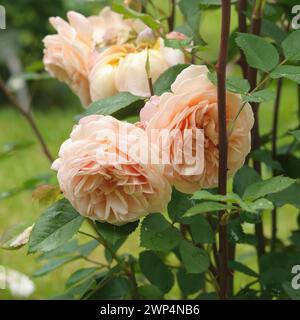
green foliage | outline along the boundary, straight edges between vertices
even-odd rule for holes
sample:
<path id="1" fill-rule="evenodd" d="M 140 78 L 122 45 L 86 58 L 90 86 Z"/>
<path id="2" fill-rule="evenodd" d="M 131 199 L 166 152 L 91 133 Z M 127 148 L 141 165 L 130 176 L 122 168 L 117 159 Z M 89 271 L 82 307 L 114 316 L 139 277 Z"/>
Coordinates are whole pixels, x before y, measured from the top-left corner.
<path id="1" fill-rule="evenodd" d="M 279 177 L 274 177 L 263 181 L 257 182 L 247 187 L 244 194 L 244 199 L 258 199 L 270 194 L 279 192 L 287 188 L 293 184 L 296 181 L 288 177 L 278 176 Z"/>
<path id="2" fill-rule="evenodd" d="M 283 78 L 281 77 L 286 78 L 300 84 L 300 66 L 286 65 L 279 65 L 270 73 L 270 77 L 274 79 Z"/>
<path id="3" fill-rule="evenodd" d="M 185 240 L 181 241 L 179 249 L 183 264 L 187 273 L 190 274 L 196 274 L 206 272 L 209 266 L 209 259 L 207 253 L 202 249 L 195 246 L 191 243 Z"/>
<path id="4" fill-rule="evenodd" d="M 201 243 L 212 243 L 216 240 L 214 238 L 214 233 L 209 223 L 203 216 L 199 215 L 194 217 L 188 222 L 186 220 L 188 219 L 185 219 L 185 223 L 187 223 L 190 225 L 191 233 L 192 238 L 194 243 L 198 244 Z"/>
<path id="5" fill-rule="evenodd" d="M 277 51 L 273 45 L 269 43 L 261 37 L 249 34 L 245 34 L 239 33 L 236 39 L 237 45 L 242 49 L 245 54 L 248 63 L 251 67 L 267 72 L 271 70 L 278 65 L 279 61 L 279 55 Z"/>
<path id="6" fill-rule="evenodd" d="M 136 222 L 128 223 L 122 226 L 118 226 L 107 223 L 95 222 L 97 232 L 108 242 L 113 245 L 114 245 L 120 240 L 126 241 L 124 240 L 138 227 L 139 221 L 134 221 Z"/>
<path id="7" fill-rule="evenodd" d="M 186 64 L 179 64 L 169 68 L 164 72 L 159 77 L 154 84 L 154 91 L 155 95 L 160 95 L 165 92 L 170 90 L 171 85 L 174 81 L 174 80 L 180 72 L 184 69 L 188 67 L 188 65 Z"/>
<path id="8" fill-rule="evenodd" d="M 201 12 L 199 2 L 198 0 L 181 0 L 178 4 L 181 11 L 184 17 L 185 21 L 182 25 L 177 27 L 176 30 L 180 32 L 181 32 L 187 36 L 192 38 L 195 44 L 200 45 L 204 45 L 206 44 L 204 40 L 202 38 L 199 33 L 199 27 L 201 16 Z"/>
<path id="9" fill-rule="evenodd" d="M 105 115 L 110 115 L 122 119 L 131 115 L 136 114 L 138 110 L 142 107 L 144 103 L 143 98 L 135 96 L 127 92 L 120 92 L 114 96 L 106 98 L 93 102 L 84 113 L 79 116 L 79 118 L 94 114 Z"/>
<path id="10" fill-rule="evenodd" d="M 296 30 L 289 34 L 286 39 L 282 42 L 282 46 L 285 57 L 289 60 L 300 60 L 300 30 Z"/>
<path id="11" fill-rule="evenodd" d="M 172 287 L 174 283 L 174 277 L 172 273 L 169 269 L 155 253 L 151 251 L 143 251 L 139 257 L 139 262 L 141 270 L 145 276 L 151 283 L 159 288 L 163 292 L 168 292 Z"/>
<path id="12" fill-rule="evenodd" d="M 142 223 L 140 239 L 141 239 L 141 246 L 154 251 L 159 251 L 168 252 L 178 245 L 180 241 L 180 235 L 178 230 L 174 227 L 160 214 L 151 214 L 144 219 Z"/>
<path id="13" fill-rule="evenodd" d="M 203 274 L 195 274 L 187 273 L 185 269 L 182 268 L 178 270 L 177 274 L 177 278 L 178 284 L 184 295 L 194 294 L 204 287 L 205 280 Z"/>
<path id="14" fill-rule="evenodd" d="M 146 25 L 154 30 L 160 29 L 161 25 L 157 20 L 153 19 L 150 15 L 142 13 L 137 12 L 127 7 L 114 3 L 113 2 L 112 9 L 116 12 L 121 13 L 126 18 L 133 18 L 138 19 L 145 23 Z"/>
<path id="15" fill-rule="evenodd" d="M 275 92 L 272 91 L 267 89 L 265 89 L 263 90 L 258 91 L 251 93 L 253 94 L 245 95 L 243 96 L 243 100 L 247 102 L 253 102 L 260 103 L 274 100 L 275 98 Z"/>
<path id="16" fill-rule="evenodd" d="M 52 206 L 47 209 L 39 218 L 35 224 L 30 237 L 29 242 L 29 253 L 33 253 L 37 251 L 49 251 L 55 249 L 73 237 L 80 227 L 83 221 L 83 217 L 78 214 L 67 200 L 64 199 L 57 202 Z"/>

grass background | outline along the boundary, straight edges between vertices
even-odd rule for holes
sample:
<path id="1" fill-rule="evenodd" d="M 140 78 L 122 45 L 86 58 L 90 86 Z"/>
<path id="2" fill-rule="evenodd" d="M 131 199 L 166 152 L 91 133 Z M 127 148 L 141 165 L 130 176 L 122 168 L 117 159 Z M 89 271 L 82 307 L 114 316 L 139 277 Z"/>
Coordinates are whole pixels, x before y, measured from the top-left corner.
<path id="1" fill-rule="evenodd" d="M 5 143 L 13 141 L 30 141 L 35 142 L 29 148 L 18 151 L 8 158 L 0 161 L 0 192 L 19 186 L 26 180 L 34 176 L 49 172 L 49 165 L 25 120 L 9 105 L 0 107 L 0 150 Z M 34 116 L 48 144 L 53 155 L 57 155 L 61 143 L 67 138 L 74 123 L 74 116 L 80 112 L 79 106 L 59 106 L 46 110 L 38 110 L 34 112 Z M 24 192 L 14 197 L 0 201 L 0 233 L 13 224 L 25 221 L 31 223 L 35 221 L 43 209 L 33 200 L 30 192 Z M 63 292 L 64 288 L 64 283 L 70 274 L 80 266 L 91 267 L 88 262 L 77 261 L 65 266 L 46 276 L 34 279 L 36 290 L 30 298 L 37 299 L 45 299 Z M 284 84 L 280 115 L 279 131 L 283 132 L 297 125 L 296 112 L 297 108 L 296 85 L 286 80 Z M 0 265 L 18 270 L 30 276 L 41 264 L 37 262 L 35 255 L 27 255 L 26 248 L 16 251 L 0 251 Z M 203 36 L 209 43 L 208 49 L 205 53 L 206 57 L 212 60 L 216 57 L 218 49 L 220 22 L 220 12 L 212 11 L 205 14 L 201 23 L 201 32 Z M 296 225 L 296 210 L 289 206 L 285 206 L 279 210 L 279 235 L 287 243 L 290 232 Z M 261 130 L 262 134 L 270 131 L 273 113 L 272 109 L 273 103 L 263 103 L 260 108 Z M 244 245 L 238 248 L 237 259 L 251 267 L 257 270 L 254 247 Z M 138 253 L 139 247 L 137 232 L 129 238 L 122 250 Z M 235 283 L 236 290 L 240 288 L 249 280 L 247 276 L 239 274 Z M 269 212 L 264 214 L 266 235 L 270 234 Z M 0 290 L 0 299 L 8 299 L 12 298 L 7 290 Z M 93 254 L 95 258 L 101 259 L 103 250 L 99 247 Z M 236 15 L 233 10 L 232 29 L 236 26 Z M 168 294 L 168 298 L 176 298 L 176 290 Z M 252 231 L 252 226 L 246 226 L 246 231 Z M 55 95 L 55 91 L 48 93 Z"/>

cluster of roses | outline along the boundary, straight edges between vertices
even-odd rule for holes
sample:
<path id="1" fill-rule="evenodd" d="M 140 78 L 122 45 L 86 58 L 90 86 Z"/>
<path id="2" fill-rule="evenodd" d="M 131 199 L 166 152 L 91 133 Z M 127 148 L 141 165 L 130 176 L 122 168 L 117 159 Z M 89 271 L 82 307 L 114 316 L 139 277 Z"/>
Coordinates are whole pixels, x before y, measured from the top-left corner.
<path id="1" fill-rule="evenodd" d="M 85 107 L 94 101 L 111 96 L 121 91 L 126 91 L 139 96 L 146 97 L 150 95 L 145 69 L 145 65 L 148 56 L 151 67 L 150 76 L 154 82 L 159 75 L 171 66 L 185 62 L 184 54 L 179 50 L 165 47 L 163 39 L 155 36 L 153 32 L 141 21 L 137 19 L 123 19 L 123 16 L 112 11 L 109 7 L 105 7 L 98 16 L 86 17 L 72 10 L 67 14 L 69 23 L 58 17 L 50 17 L 50 22 L 58 33 L 46 36 L 44 40 L 45 49 L 44 54 L 44 62 L 46 70 L 61 81 L 66 82 L 81 101 Z"/>
<path id="2" fill-rule="evenodd" d="M 206 66 L 190 65 L 179 74 L 171 86 L 171 91 L 158 96 L 152 96 L 140 112 L 140 121 L 135 124 L 120 121 L 110 116 L 93 115 L 83 118 L 74 127 L 69 139 L 62 144 L 58 158 L 53 164 L 52 168 L 58 171 L 58 181 L 65 196 L 81 214 L 95 220 L 104 221 L 114 224 L 123 224 L 137 219 L 146 214 L 163 211 L 170 199 L 172 186 L 184 193 L 191 193 L 201 188 L 215 187 L 218 182 L 218 120 L 217 89 L 208 78 L 208 70 Z M 149 95 L 145 65 L 146 57 L 145 48 L 133 46 L 131 41 L 133 30 L 136 34 L 136 42 L 139 37 L 136 26 L 144 26 L 140 21 L 127 20 L 105 8 L 98 17 L 85 18 L 73 12 L 68 14 L 71 26 L 59 18 L 51 19 L 60 34 L 46 37 L 45 64 L 50 73 L 67 82 L 85 103 L 121 91 L 125 91 L 144 96 Z M 243 164 L 250 149 L 250 132 L 254 122 L 250 104 L 243 104 L 240 95 L 228 92 L 227 97 L 228 151 L 228 177 L 232 176 Z M 180 62 L 184 57 L 180 51 L 163 47 L 162 39 L 157 39 L 150 55 L 151 75 L 154 80 L 169 66 Z M 159 133 L 164 130 L 177 133 L 167 140 L 170 163 L 144 162 L 134 146 L 138 143 L 156 158 L 160 158 L 162 149 L 166 150 L 159 140 Z M 193 133 L 189 139 L 196 140 L 196 132 L 200 131 L 203 139 L 200 144 L 194 141 L 191 145 L 201 149 L 201 159 L 188 159 L 196 152 L 185 153 L 184 149 L 178 147 L 178 136 L 187 129 Z M 175 162 L 179 153 L 183 154 L 182 163 Z M 101 48 L 114 40 L 119 44 Z M 153 140 L 153 131 L 157 136 Z M 116 154 L 119 161 L 114 161 Z"/>

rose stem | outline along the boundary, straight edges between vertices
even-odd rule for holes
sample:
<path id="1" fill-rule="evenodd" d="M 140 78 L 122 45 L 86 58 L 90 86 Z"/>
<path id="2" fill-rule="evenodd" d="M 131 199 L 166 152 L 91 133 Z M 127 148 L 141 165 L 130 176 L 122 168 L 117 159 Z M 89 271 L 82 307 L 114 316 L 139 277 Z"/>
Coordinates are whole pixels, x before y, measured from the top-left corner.
<path id="1" fill-rule="evenodd" d="M 240 33 L 246 33 L 247 31 L 247 21 L 245 13 L 247 9 L 247 0 L 238 0 L 237 6 L 238 16 L 238 29 Z M 243 76 L 243 78 L 247 78 L 247 70 L 248 66 L 246 60 L 245 55 L 241 49 L 240 50 L 240 58 L 238 62 L 241 68 Z M 233 295 L 234 283 L 234 270 L 230 270 L 229 281 L 229 285 L 228 283 L 229 288 L 228 290 L 230 295 Z M 236 249 L 236 245 L 233 243 L 229 243 L 229 253 L 228 251 L 229 260 L 231 261 L 235 259 Z"/>
<path id="2" fill-rule="evenodd" d="M 41 146 L 43 152 L 51 164 L 54 160 L 41 133 L 38 128 L 33 118 L 30 108 L 26 109 L 22 106 L 15 96 L 11 93 L 4 83 L 2 79 L 0 77 L 0 87 L 8 99 L 16 108 L 20 113 L 27 121 Z"/>
<path id="3" fill-rule="evenodd" d="M 238 29 L 240 33 L 245 33 L 247 32 L 247 28 L 245 12 L 247 9 L 247 0 L 239 0 L 237 5 L 238 15 Z M 239 63 L 241 67 L 244 78 L 248 77 L 247 76 L 247 64 L 245 56 L 242 50 L 240 50 L 240 56 Z"/>
<path id="4" fill-rule="evenodd" d="M 222 0 L 222 18 L 220 48 L 218 62 L 216 66 L 217 76 L 218 113 L 218 132 L 219 154 L 218 183 L 218 188 L 219 194 L 225 195 L 227 192 L 227 157 L 228 147 L 226 121 L 226 67 L 228 51 L 230 28 L 231 6 L 231 0 Z M 225 211 L 219 211 L 219 246 L 220 268 L 220 298 L 224 299 L 228 298 L 228 250 L 227 227 L 225 224 L 221 223 Z"/>
<path id="5" fill-rule="evenodd" d="M 274 105 L 273 125 L 272 128 L 272 159 L 275 160 L 277 159 L 277 134 L 278 130 L 279 110 L 281 97 L 283 80 L 281 77 L 277 82 L 276 97 Z M 276 246 L 277 221 L 277 210 L 275 207 L 272 211 L 272 219 L 271 223 L 272 227 L 271 234 L 271 251 L 274 251 Z M 272 170 L 274 175 L 278 175 L 278 173 L 276 170 Z"/>
<path id="6" fill-rule="evenodd" d="M 260 35 L 262 16 L 265 0 L 255 0 L 253 9 L 251 27 L 251 33 L 255 35 Z M 259 125 L 258 113 L 259 103 L 251 103 L 252 108 L 254 115 L 255 122 L 251 132 L 252 138 L 252 151 L 260 148 Z M 263 230 L 263 226 L 262 222 L 255 224 L 255 232 L 258 242 L 257 247 L 257 251 L 258 257 L 262 256 L 265 252 L 265 239 Z M 252 91 L 255 88 L 257 83 L 257 69 L 249 67 L 248 70 L 248 80 Z M 254 161 L 254 168 L 261 176 L 261 166 L 259 161 Z"/>
<path id="7" fill-rule="evenodd" d="M 298 99 L 298 113 L 299 125 L 300 123 L 300 84 L 297 85 Z"/>
<path id="8" fill-rule="evenodd" d="M 169 32 L 173 31 L 175 23 L 176 4 L 176 0 L 171 0 L 171 13 L 169 17 L 168 16 L 168 20 Z"/>

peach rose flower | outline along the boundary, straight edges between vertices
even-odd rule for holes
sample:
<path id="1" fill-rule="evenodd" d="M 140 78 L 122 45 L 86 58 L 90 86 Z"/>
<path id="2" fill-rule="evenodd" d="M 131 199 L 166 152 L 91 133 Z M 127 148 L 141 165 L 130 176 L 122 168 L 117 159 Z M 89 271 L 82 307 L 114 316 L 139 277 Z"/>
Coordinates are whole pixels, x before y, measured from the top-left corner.
<path id="1" fill-rule="evenodd" d="M 217 186 L 218 182 L 218 121 L 217 98 L 217 89 L 209 80 L 207 76 L 208 70 L 206 66 L 201 66 L 191 65 L 180 73 L 171 87 L 171 92 L 164 93 L 156 103 L 157 113 L 148 112 L 148 118 L 146 112 L 142 110 L 141 113 L 143 120 L 148 122 L 146 130 L 150 137 L 153 131 L 159 131 L 166 129 L 171 132 L 175 129 L 179 130 L 190 129 L 194 130 L 199 129 L 203 131 L 204 142 L 203 169 L 201 173 L 198 169 L 197 174 L 192 174 L 192 171 L 185 171 L 189 173 L 184 175 L 182 169 L 190 169 L 190 163 L 186 163 L 187 159 L 180 165 L 172 163 L 172 171 L 167 173 L 179 191 L 187 193 L 192 193 L 200 188 L 211 188 Z M 250 105 L 246 103 L 234 124 L 233 123 L 243 103 L 240 95 L 227 92 L 227 116 L 228 140 L 228 177 L 232 176 L 244 163 L 245 158 L 250 151 L 251 139 L 250 132 L 254 122 L 253 114 Z M 176 158 L 176 152 L 180 152 L 176 146 L 176 139 L 172 139 L 169 143 L 170 157 L 171 161 Z M 146 104 L 145 109 L 150 108 Z"/>
<path id="2" fill-rule="evenodd" d="M 50 23 L 58 33 L 54 35 L 49 35 L 44 38 L 44 61 L 45 69 L 53 76 L 59 80 L 66 83 L 80 99 L 84 107 L 91 103 L 90 86 L 88 79 L 91 68 L 98 59 L 98 48 L 105 47 L 111 45 L 118 45 L 126 43 L 132 35 L 142 32 L 146 27 L 141 21 L 133 19 L 123 19 L 123 16 L 112 11 L 109 7 L 105 7 L 98 16 L 94 16 L 86 17 L 76 12 L 72 11 L 67 13 L 68 22 L 58 17 L 50 17 Z M 101 69 L 100 74 L 107 78 L 109 84 L 110 66 L 106 66 L 105 70 Z M 111 88 L 104 87 L 103 91 L 107 97 L 115 93 Z"/>
<path id="3" fill-rule="evenodd" d="M 88 75 L 88 62 L 93 50 L 92 31 L 91 25 L 85 17 L 78 13 L 72 11 L 67 13 L 69 23 L 58 17 L 54 17 L 50 18 L 50 22 L 57 32 L 57 35 L 49 35 L 45 37 L 43 41 L 45 46 L 44 53 L 44 61 L 45 69 L 53 76 L 59 80 L 67 83 L 74 93 L 78 95 L 83 105 L 87 105 L 91 102 L 89 90 Z"/>
<path id="4" fill-rule="evenodd" d="M 128 44 L 121 46 L 112 46 L 100 53 L 96 59 L 89 75 L 90 93 L 93 101 L 109 96 L 118 92 L 122 92 L 126 91 L 138 96 L 149 97 L 150 93 L 148 81 L 145 67 L 147 59 L 147 54 L 149 54 L 150 74 L 154 83 L 160 75 L 171 66 L 185 62 L 183 53 L 179 50 L 170 48 L 165 48 L 163 44 L 162 39 L 158 39 L 153 47 L 147 50 L 143 47 L 138 47 Z"/>
<path id="5" fill-rule="evenodd" d="M 145 131 L 132 124 L 121 122 L 110 116 L 93 115 L 81 119 L 78 125 L 74 126 L 70 138 L 63 143 L 60 149 L 59 158 L 53 163 L 52 168 L 58 171 L 57 177 L 61 188 L 65 196 L 78 211 L 82 215 L 92 219 L 118 225 L 133 221 L 147 214 L 162 211 L 170 200 L 171 194 L 170 184 L 163 174 L 165 167 L 159 164 L 155 165 L 150 159 L 156 159 L 156 147 L 148 144 L 148 139 Z"/>

